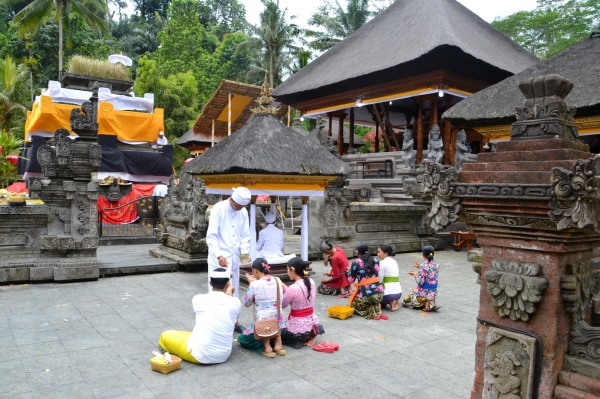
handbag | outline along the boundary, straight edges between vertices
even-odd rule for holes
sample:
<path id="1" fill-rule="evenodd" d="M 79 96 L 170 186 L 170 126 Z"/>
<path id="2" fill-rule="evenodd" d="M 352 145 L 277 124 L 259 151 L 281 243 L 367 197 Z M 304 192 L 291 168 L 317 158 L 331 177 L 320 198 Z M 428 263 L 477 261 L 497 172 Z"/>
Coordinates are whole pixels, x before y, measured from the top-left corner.
<path id="1" fill-rule="evenodd" d="M 256 340 L 262 341 L 271 339 L 279 337 L 281 334 L 279 319 L 281 318 L 280 313 L 281 308 L 280 305 L 280 296 L 279 279 L 275 277 L 277 294 L 277 318 L 272 317 L 261 320 L 255 320 L 254 325 L 254 336 Z M 254 312 L 255 316 L 256 314 L 255 310 Z M 255 303 L 253 305 L 255 308 Z"/>

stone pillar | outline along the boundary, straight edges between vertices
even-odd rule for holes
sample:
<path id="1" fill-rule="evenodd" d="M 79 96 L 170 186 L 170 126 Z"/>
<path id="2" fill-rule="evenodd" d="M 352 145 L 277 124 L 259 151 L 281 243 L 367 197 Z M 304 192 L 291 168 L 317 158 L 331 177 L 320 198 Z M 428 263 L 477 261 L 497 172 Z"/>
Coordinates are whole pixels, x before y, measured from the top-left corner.
<path id="1" fill-rule="evenodd" d="M 340 155 L 344 155 L 343 150 L 343 145 L 344 145 L 343 141 L 344 123 L 344 119 L 346 115 L 346 114 L 343 110 L 338 113 L 338 141 L 337 146 L 338 152 Z"/>
<path id="2" fill-rule="evenodd" d="M 456 174 L 452 168 L 439 173 L 438 200 L 445 198 L 445 204 L 431 212 L 433 222 L 443 223 L 443 219 L 462 210 L 462 216 L 468 228 L 477 235 L 477 241 L 484 248 L 481 263 L 481 282 L 476 349 L 476 372 L 471 399 L 494 397 L 494 385 L 506 382 L 501 369 L 508 370 L 519 398 L 537 397 L 541 399 L 552 399 L 568 348 L 571 323 L 584 317 L 587 303 L 584 285 L 568 275 L 579 273 L 592 257 L 592 250 L 600 245 L 600 235 L 596 229 L 600 218 L 600 199 L 597 193 L 599 187 L 600 159 L 592 158 L 588 146 L 578 140 L 577 128 L 572 121 L 573 116 L 564 99 L 574 85 L 556 74 L 521 81 L 519 87 L 526 98 L 524 106 L 517 108 L 517 122 L 512 125 L 511 141 L 499 143 L 497 152 L 479 154 L 477 163 L 464 164 L 462 173 Z M 534 358 L 541 352 L 541 364 L 537 365 Z M 433 172 L 425 180 L 432 182 Z M 437 167 L 428 163 L 427 167 L 432 170 Z"/>

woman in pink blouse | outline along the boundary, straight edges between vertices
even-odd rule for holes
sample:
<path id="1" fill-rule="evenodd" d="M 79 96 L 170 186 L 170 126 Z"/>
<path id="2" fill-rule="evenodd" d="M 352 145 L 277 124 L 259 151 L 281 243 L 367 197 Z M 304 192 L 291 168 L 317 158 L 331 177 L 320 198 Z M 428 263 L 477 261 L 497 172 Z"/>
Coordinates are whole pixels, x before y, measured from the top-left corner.
<path id="1" fill-rule="evenodd" d="M 315 345 L 316 341 L 316 336 L 321 333 L 319 321 L 313 310 L 316 288 L 314 281 L 308 277 L 308 273 L 304 261 L 296 257 L 288 261 L 287 272 L 289 277 L 294 283 L 288 287 L 283 296 L 281 306 L 284 308 L 291 307 L 291 311 L 285 326 L 282 330 L 281 337 L 283 343 L 297 348 L 302 345 L 311 347 Z"/>

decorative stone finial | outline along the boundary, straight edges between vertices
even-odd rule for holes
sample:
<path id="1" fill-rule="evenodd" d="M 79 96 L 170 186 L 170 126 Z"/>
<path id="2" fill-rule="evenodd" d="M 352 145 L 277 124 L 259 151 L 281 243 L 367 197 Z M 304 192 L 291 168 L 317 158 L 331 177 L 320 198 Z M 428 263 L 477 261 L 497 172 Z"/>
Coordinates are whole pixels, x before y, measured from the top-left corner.
<path id="1" fill-rule="evenodd" d="M 564 99 L 573 88 L 573 83 L 559 75 L 551 74 L 547 75 L 524 79 L 519 82 L 519 88 L 525 97 L 524 106 L 515 108 L 517 121 L 511 127 L 511 140 L 556 138 L 556 136 L 566 139 L 575 140 L 579 138 L 577 126 L 573 122 L 573 117 L 577 108 L 569 108 Z"/>
<path id="2" fill-rule="evenodd" d="M 280 107 L 274 108 L 268 107 L 275 100 L 270 95 L 273 90 L 269 85 L 266 76 L 265 76 L 260 94 L 260 96 L 254 101 L 259 104 L 258 107 L 250 109 L 252 113 L 256 115 L 261 114 L 268 114 L 275 115 L 279 111 Z"/>

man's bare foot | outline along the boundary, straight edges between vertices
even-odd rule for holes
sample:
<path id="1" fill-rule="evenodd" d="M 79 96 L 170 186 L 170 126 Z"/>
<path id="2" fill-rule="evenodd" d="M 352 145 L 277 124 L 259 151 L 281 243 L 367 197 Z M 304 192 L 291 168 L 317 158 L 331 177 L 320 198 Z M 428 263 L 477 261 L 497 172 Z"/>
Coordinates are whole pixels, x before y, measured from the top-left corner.
<path id="1" fill-rule="evenodd" d="M 395 300 L 390 304 L 391 306 L 391 311 L 395 311 L 399 310 L 400 306 L 399 304 L 399 300 Z"/>
<path id="2" fill-rule="evenodd" d="M 313 347 L 316 343 L 316 339 L 317 339 L 315 336 L 314 338 L 306 342 L 305 343 L 304 345 L 308 347 Z"/>

